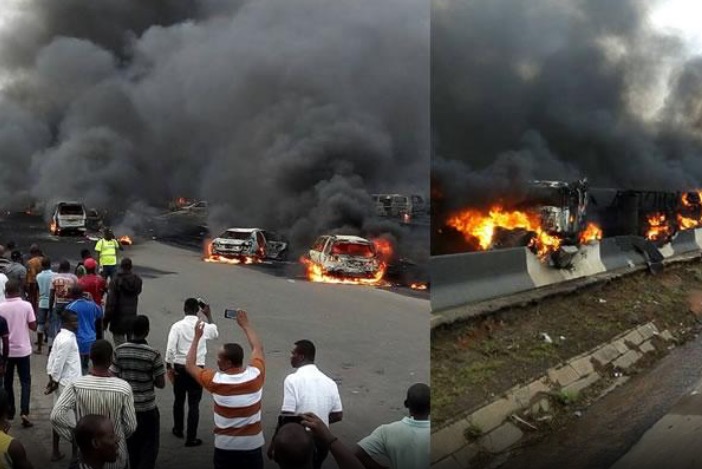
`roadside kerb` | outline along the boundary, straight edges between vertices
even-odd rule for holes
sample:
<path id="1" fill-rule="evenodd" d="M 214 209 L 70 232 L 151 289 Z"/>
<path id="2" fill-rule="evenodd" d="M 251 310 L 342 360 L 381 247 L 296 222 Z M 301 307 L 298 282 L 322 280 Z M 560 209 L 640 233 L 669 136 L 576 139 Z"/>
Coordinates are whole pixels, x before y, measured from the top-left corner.
<path id="1" fill-rule="evenodd" d="M 471 460 L 481 453 L 497 454 L 509 449 L 523 437 L 523 430 L 509 419 L 520 411 L 525 415 L 536 415 L 548 412 L 551 407 L 550 399 L 558 395 L 577 395 L 605 377 L 611 377 L 614 371 L 621 372 L 628 369 L 647 353 L 657 351 L 653 337 L 659 337 L 663 342 L 675 340 L 668 330 L 659 333 L 654 323 L 650 322 L 624 332 L 608 342 L 548 370 L 545 375 L 525 385 L 515 386 L 490 403 L 432 432 L 431 449 L 432 468 L 444 469 L 468 467 Z"/>

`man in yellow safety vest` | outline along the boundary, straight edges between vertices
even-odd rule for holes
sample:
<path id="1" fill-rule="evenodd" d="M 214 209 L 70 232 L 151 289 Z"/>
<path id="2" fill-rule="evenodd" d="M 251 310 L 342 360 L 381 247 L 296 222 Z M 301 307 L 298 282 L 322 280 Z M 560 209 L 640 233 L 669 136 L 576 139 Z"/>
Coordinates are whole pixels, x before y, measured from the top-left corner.
<path id="1" fill-rule="evenodd" d="M 117 266 L 117 250 L 123 250 L 121 243 L 116 239 L 112 231 L 108 229 L 105 229 L 103 237 L 96 244 L 94 250 L 96 251 L 98 260 L 101 267 L 101 274 L 108 282 L 112 280 L 116 274 Z"/>

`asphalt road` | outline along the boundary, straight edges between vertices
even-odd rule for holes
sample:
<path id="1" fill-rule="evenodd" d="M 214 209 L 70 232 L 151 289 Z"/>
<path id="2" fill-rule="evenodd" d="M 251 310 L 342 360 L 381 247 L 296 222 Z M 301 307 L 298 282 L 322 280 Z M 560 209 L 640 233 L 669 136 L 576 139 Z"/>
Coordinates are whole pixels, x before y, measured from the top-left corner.
<path id="1" fill-rule="evenodd" d="M 233 341 L 245 345 L 245 337 L 234 323 L 223 318 L 224 308 L 245 308 L 266 347 L 267 373 L 263 402 L 263 424 L 267 441 L 271 436 L 282 400 L 282 381 L 290 371 L 289 354 L 294 341 L 307 337 L 317 345 L 317 365 L 338 382 L 344 409 L 344 420 L 332 426 L 333 432 L 350 445 L 383 423 L 400 419 L 405 413 L 402 404 L 406 389 L 413 382 L 429 382 L 429 303 L 427 299 L 371 287 L 317 284 L 292 276 L 273 274 L 263 266 L 234 266 L 201 262 L 198 252 L 152 241 L 146 241 L 127 248 L 125 254 L 133 259 L 136 271 L 144 280 L 144 289 L 140 299 L 140 313 L 148 315 L 151 321 L 150 343 L 164 353 L 169 326 L 181 318 L 183 299 L 192 296 L 202 296 L 211 304 L 216 322 L 220 329 L 220 339 L 208 348 L 212 352 L 218 344 Z M 202 401 L 199 436 L 205 443 L 202 447 L 185 449 L 171 434 L 173 390 L 167 385 L 166 389 L 157 391 L 162 431 L 158 467 L 172 468 L 209 466 L 212 454 L 212 424 L 211 399 L 207 394 Z M 28 218 L 11 218 L 0 222 L 0 242 L 15 241 L 24 252 L 32 242 L 38 242 L 44 251 L 55 260 L 66 256 L 75 265 L 81 248 L 92 247 L 93 243 L 81 238 L 57 238 L 50 236 L 41 220 Z M 32 415 L 37 425 L 32 430 L 14 429 L 13 434 L 31 448 L 31 457 L 37 467 L 65 467 L 64 463 L 49 464 L 50 430 L 47 419 L 52 400 L 40 394 L 44 385 L 46 356 L 33 356 L 32 370 L 33 376 Z M 208 355 L 208 366 L 215 366 L 213 352 Z M 330 457 L 325 467 L 335 467 Z"/>

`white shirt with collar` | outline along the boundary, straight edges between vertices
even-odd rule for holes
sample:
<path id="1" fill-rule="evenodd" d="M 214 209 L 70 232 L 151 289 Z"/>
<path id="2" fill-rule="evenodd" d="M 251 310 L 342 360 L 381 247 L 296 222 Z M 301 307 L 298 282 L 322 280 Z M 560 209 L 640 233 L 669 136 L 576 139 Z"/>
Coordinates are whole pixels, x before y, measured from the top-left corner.
<path id="1" fill-rule="evenodd" d="M 329 427 L 329 413 L 343 412 L 337 384 L 330 378 L 320 371 L 315 364 L 308 364 L 300 367 L 293 373 L 286 377 L 284 383 L 284 397 L 281 411 L 299 414 L 309 412 L 315 413 Z"/>
<path id="2" fill-rule="evenodd" d="M 67 329 L 62 328 L 55 338 L 47 362 L 47 372 L 52 378 L 56 382 L 63 386 L 67 385 L 76 379 L 82 376 L 82 370 L 78 345 L 75 333 Z"/>
<path id="3" fill-rule="evenodd" d="M 186 315 L 183 319 L 173 324 L 170 329 L 165 356 L 165 362 L 173 364 L 185 365 L 186 357 L 194 338 L 194 328 L 199 319 L 197 315 Z M 199 343 L 197 352 L 196 363 L 199 366 L 204 366 L 207 352 L 206 343 L 207 340 L 213 340 L 218 338 L 218 329 L 216 324 L 205 324 L 202 338 Z"/>

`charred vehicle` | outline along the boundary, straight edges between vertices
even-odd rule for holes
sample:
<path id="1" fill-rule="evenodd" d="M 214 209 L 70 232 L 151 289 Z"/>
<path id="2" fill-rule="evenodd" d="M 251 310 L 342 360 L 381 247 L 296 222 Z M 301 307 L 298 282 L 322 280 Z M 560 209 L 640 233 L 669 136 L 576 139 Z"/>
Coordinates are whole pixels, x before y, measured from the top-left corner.
<path id="1" fill-rule="evenodd" d="M 375 205 L 376 215 L 381 217 L 398 219 L 404 223 L 409 223 L 416 217 L 427 214 L 427 205 L 423 197 L 415 194 L 411 195 L 397 194 L 371 194 Z"/>
<path id="2" fill-rule="evenodd" d="M 375 278 L 382 268 L 382 261 L 379 254 L 376 250 L 374 243 L 364 238 L 348 235 L 323 235 L 316 240 L 309 252 L 309 260 L 314 264 L 321 267 L 321 275 L 357 278 Z"/>
<path id="3" fill-rule="evenodd" d="M 79 202 L 58 202 L 55 207 L 50 222 L 50 232 L 55 235 L 60 235 L 69 233 L 84 234 L 87 228 L 87 213 L 83 204 Z"/>
<path id="4" fill-rule="evenodd" d="M 222 233 L 211 242 L 211 255 L 217 257 L 221 257 L 233 259 L 249 257 L 261 260 L 266 259 L 282 260 L 286 257 L 289 244 L 275 233 L 257 228 L 229 228 Z"/>

